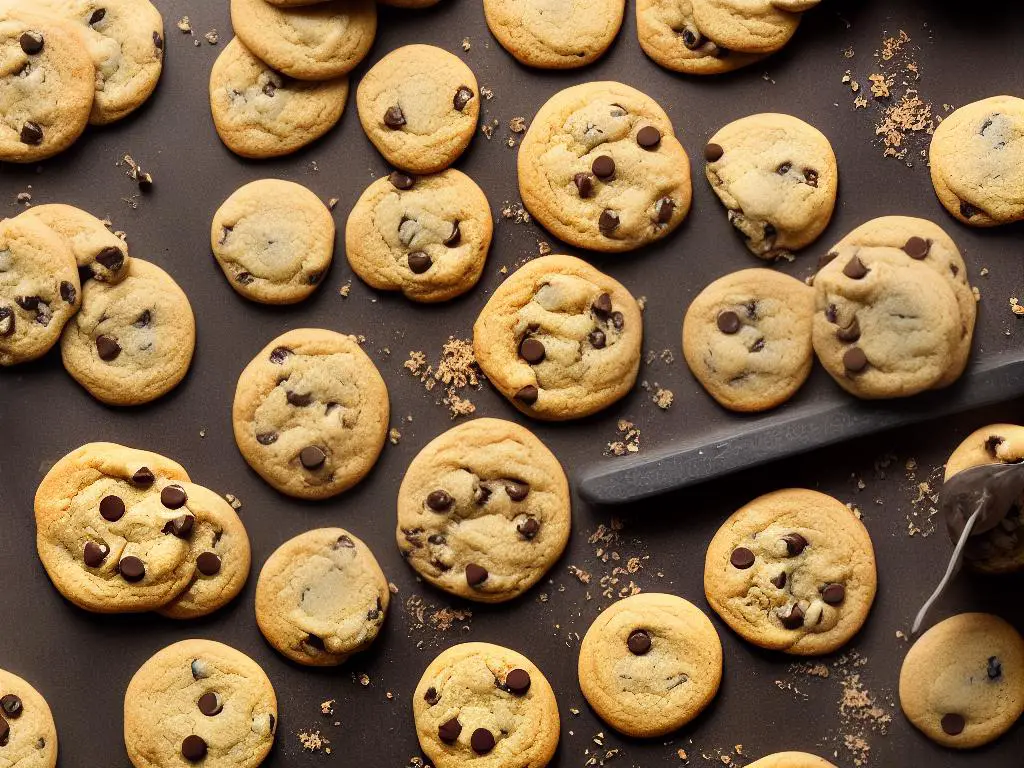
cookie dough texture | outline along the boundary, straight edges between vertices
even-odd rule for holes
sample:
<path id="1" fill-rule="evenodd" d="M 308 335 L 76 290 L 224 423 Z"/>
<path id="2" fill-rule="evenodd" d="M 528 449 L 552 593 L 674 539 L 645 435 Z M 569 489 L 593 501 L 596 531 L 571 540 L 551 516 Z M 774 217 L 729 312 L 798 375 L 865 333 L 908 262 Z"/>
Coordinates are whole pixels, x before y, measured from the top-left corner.
<path id="1" fill-rule="evenodd" d="M 127 276 L 129 260 L 126 244 L 112 232 L 96 217 L 80 209 L 65 204 L 45 204 L 28 208 L 18 218 L 36 220 L 47 226 L 66 241 L 71 249 L 78 265 L 80 277 L 84 279 L 92 278 L 99 282 L 118 283 Z"/>
<path id="2" fill-rule="evenodd" d="M 465 768 L 470 765 L 485 768 L 516 768 L 520 766 L 544 768 L 553 758 L 559 740 L 560 720 L 554 692 L 540 670 L 528 659 L 514 650 L 486 643 L 465 643 L 445 650 L 427 667 L 413 695 L 413 713 L 418 740 L 425 754 L 436 768 Z M 508 678 L 514 672 L 513 679 L 520 687 L 509 689 Z"/>
<path id="3" fill-rule="evenodd" d="M 643 593 L 617 602 L 601 613 L 588 630 L 582 642 L 578 667 L 579 681 L 583 694 L 602 720 L 621 733 L 636 737 L 656 737 L 666 735 L 694 719 L 711 702 L 718 690 L 722 673 L 722 646 L 713 624 L 701 610 L 686 600 L 669 594 Z"/>
<path id="4" fill-rule="evenodd" d="M 391 52 L 375 64 L 362 79 L 357 89 L 356 100 L 360 121 L 369 139 L 389 163 L 408 172 L 422 174 L 438 172 L 450 166 L 467 148 L 477 127 L 480 110 L 479 89 L 475 75 L 462 60 L 443 49 L 427 45 L 408 45 Z"/>
<path id="5" fill-rule="evenodd" d="M 704 588 L 709 604 L 738 635 L 756 646 L 802 656 L 828 654 L 842 647 L 860 630 L 868 615 L 876 593 L 876 569 L 872 543 L 865 527 L 844 504 L 826 494 L 804 489 L 787 489 L 760 496 L 733 514 L 718 531 L 709 545 L 705 561 Z"/>
<path id="6" fill-rule="evenodd" d="M 243 157 L 260 159 L 290 154 L 320 138 L 339 121 L 345 107 L 349 89 L 348 76 L 343 76 L 318 82 L 296 80 L 285 76 L 269 67 L 257 57 L 236 37 L 229 42 L 217 59 L 211 71 L 209 92 L 212 115 L 218 135 L 230 150 Z"/>
<path id="7" fill-rule="evenodd" d="M 1003 95 L 984 99 L 961 107 L 946 117 L 936 128 L 929 150 L 930 170 L 934 189 L 942 205 L 961 222 L 978 227 L 989 227 L 1024 220 L 1024 99 Z"/>
<path id="8" fill-rule="evenodd" d="M 138 670 L 129 683 L 124 699 L 124 738 L 129 758 L 136 768 L 161 768 L 190 765 L 198 760 L 208 768 L 254 768 L 262 763 L 272 747 L 277 721 L 277 700 L 272 684 L 258 664 L 241 652 L 215 641 L 192 639 L 179 642 L 160 650 Z M 187 759 L 187 753 L 205 755 L 199 758 Z"/>
<path id="9" fill-rule="evenodd" d="M 387 388 L 376 367 L 353 337 L 321 329 L 294 329 L 273 340 L 249 363 L 238 380 L 232 412 L 235 439 L 244 458 L 263 479 L 282 493 L 301 498 L 324 499 L 342 492 L 359 482 L 371 469 L 383 447 L 388 427 L 389 407 Z"/>
<path id="10" fill-rule="evenodd" d="M 743 53 L 725 48 L 710 38 L 697 27 L 693 1 L 689 0 L 637 0 L 636 7 L 638 36 L 641 47 L 650 58 L 663 67 L 671 70 L 688 74 L 717 74 L 731 71 L 761 61 L 767 53 Z"/>
<path id="11" fill-rule="evenodd" d="M 578 247 L 607 252 L 629 251 L 666 236 L 682 222 L 689 209 L 692 196 L 689 159 L 676 137 L 668 116 L 654 100 L 629 86 L 614 82 L 593 82 L 574 86 L 555 94 L 538 112 L 523 139 L 518 156 L 518 181 L 523 202 L 534 218 L 559 239 Z"/>
<path id="12" fill-rule="evenodd" d="M 584 66 L 598 59 L 611 45 L 621 26 L 625 8 L 625 0 L 484 0 L 484 10 L 489 28 L 500 44 L 520 62 L 529 66 L 552 69 L 566 69 Z"/>
<path id="13" fill-rule="evenodd" d="M 1024 712 L 1024 638 L 1008 623 L 995 615 L 980 613 L 963 613 L 942 621 L 923 634 L 908 652 L 901 669 L 899 684 L 900 703 L 906 718 L 930 739 L 946 747 L 964 749 L 978 747 L 993 741 L 1010 729 Z"/>
<path id="14" fill-rule="evenodd" d="M 783 752 L 766 756 L 750 764 L 747 768 L 836 768 L 833 764 L 819 757 L 804 752 Z"/>
<path id="15" fill-rule="evenodd" d="M 371 551 L 360 539 L 342 528 L 323 528 L 304 533 L 284 543 L 269 558 L 261 571 L 256 591 L 256 616 L 259 627 L 265 638 L 280 652 L 294 661 L 311 666 L 334 666 L 342 663 L 353 654 L 369 647 L 376 638 L 384 622 L 390 599 L 388 583 Z"/>
<path id="16" fill-rule="evenodd" d="M 683 352 L 691 372 L 718 403 L 731 410 L 743 412 L 756 412 L 776 407 L 794 395 L 810 374 L 814 356 L 811 340 L 811 329 L 814 312 L 814 291 L 801 280 L 763 268 L 737 271 L 713 282 L 696 297 L 688 309 L 683 324 Z"/>
<path id="17" fill-rule="evenodd" d="M 0 668 L 0 698 L 16 697 L 20 706 L 18 714 L 13 716 L 6 713 L 0 713 L 0 731 L 5 733 L 0 759 L 4 765 L 14 768 L 55 768 L 58 754 L 58 740 L 56 728 L 49 706 L 41 694 L 25 680 Z"/>
<path id="18" fill-rule="evenodd" d="M 347 257 L 353 270 L 363 280 L 377 290 L 400 291 L 411 300 L 429 303 L 444 301 L 465 293 L 477 283 L 482 273 L 492 239 L 493 226 L 489 204 L 483 192 L 469 177 L 453 168 L 435 175 L 414 177 L 397 172 L 370 185 L 357 202 L 348 219 L 345 236 Z"/>
<path id="19" fill-rule="evenodd" d="M 562 555 L 571 529 L 571 505 L 568 482 L 559 461 L 541 441 L 526 429 L 510 421 L 482 418 L 456 426 L 430 442 L 411 463 L 399 489 L 396 539 L 403 557 L 425 580 L 455 595 L 480 602 L 501 602 L 513 599 L 537 583 Z"/>

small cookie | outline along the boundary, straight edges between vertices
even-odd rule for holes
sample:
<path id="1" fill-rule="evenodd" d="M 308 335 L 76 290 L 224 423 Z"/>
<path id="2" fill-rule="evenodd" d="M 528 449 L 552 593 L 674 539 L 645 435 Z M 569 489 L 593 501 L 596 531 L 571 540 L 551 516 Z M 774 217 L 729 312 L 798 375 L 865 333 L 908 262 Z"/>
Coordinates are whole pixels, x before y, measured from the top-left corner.
<path id="1" fill-rule="evenodd" d="M 626 85 L 613 82 L 595 82 L 574 86 L 557 93 L 540 109 L 522 141 L 518 157 L 518 179 L 523 202 L 535 219 L 558 238 L 577 247 L 609 252 L 629 251 L 664 237 L 681 224 L 690 207 L 692 193 L 688 155 L 676 138 L 668 116 L 653 99 Z"/>
<path id="2" fill-rule="evenodd" d="M 520 62 L 529 66 L 551 69 L 566 69 L 584 66 L 593 62 L 602 56 L 614 40 L 621 26 L 625 8 L 625 0 L 571 0 L 553 3 L 548 0 L 484 0 L 483 6 L 488 27 L 500 44 Z"/>
<path id="3" fill-rule="evenodd" d="M 377 19 L 376 4 L 370 0 L 332 0 L 302 7 L 278 7 L 264 0 L 231 0 L 230 7 L 232 25 L 236 35 L 254 55 L 279 72 L 301 80 L 328 80 L 346 75 L 359 64 L 369 51 L 376 35 Z"/>
<path id="4" fill-rule="evenodd" d="M 0 761 L 11 768 L 54 768 L 57 762 L 58 750 L 57 732 L 49 706 L 41 694 L 26 681 L 10 672 L 0 669 Z"/>
<path id="5" fill-rule="evenodd" d="M 390 599 L 388 583 L 371 551 L 360 539 L 340 528 L 324 528 L 306 532 L 282 544 L 267 560 L 260 574 L 255 597 L 256 618 L 261 632 L 272 646 L 293 661 L 312 666 L 333 666 L 341 664 L 353 654 L 368 648 L 376 638 L 384 622 Z"/>
<path id="6" fill-rule="evenodd" d="M 60 204 L 45 204 L 28 208 L 18 218 L 38 220 L 66 240 L 74 254 L 82 281 L 91 278 L 100 282 L 119 283 L 127 275 L 129 258 L 126 244 L 105 226 L 102 221 L 88 213 L 72 206 Z"/>
<path id="7" fill-rule="evenodd" d="M 431 441 L 410 464 L 399 490 L 397 540 L 402 556 L 425 580 L 455 595 L 480 602 L 503 602 L 517 597 L 538 582 L 564 552 L 571 526 L 571 504 L 567 479 L 559 461 L 541 441 L 526 429 L 510 421 L 482 418 L 460 424 Z"/>
<path id="8" fill-rule="evenodd" d="M 633 737 L 651 737 L 664 736 L 691 721 L 705 709 L 717 693 L 722 675 L 722 645 L 713 624 L 700 609 L 682 598 L 670 594 L 644 593 L 621 600 L 602 612 L 588 630 L 581 645 L 578 669 L 580 687 L 588 702 L 602 720 L 617 731 Z"/>
<path id="9" fill-rule="evenodd" d="M 1011 728 L 1024 712 L 1024 638 L 1008 623 L 995 615 L 980 613 L 964 613 L 946 619 L 925 632 L 908 651 L 900 672 L 899 693 L 901 708 L 912 724 L 937 744 L 956 749 L 975 748 L 995 740 Z"/>
<path id="10" fill-rule="evenodd" d="M 169 392 L 183 379 L 190 365 L 195 345 L 195 319 L 187 297 L 175 281 L 160 267 L 137 258 L 131 258 L 126 278 L 115 285 L 90 281 L 83 288 L 82 309 L 67 325 L 61 338 L 61 350 L 64 367 L 93 397 L 109 405 L 135 405 L 149 402 Z"/>
<path id="11" fill-rule="evenodd" d="M 443 49 L 428 45 L 409 45 L 391 52 L 373 66 L 362 79 L 357 89 L 356 100 L 360 121 L 369 139 L 389 163 L 408 172 L 422 174 L 439 172 L 454 163 L 469 145 L 477 126 L 480 109 L 479 88 L 474 74 L 462 60 Z"/>
<path id="12" fill-rule="evenodd" d="M 959 108 L 944 118 L 934 131 L 929 151 L 930 172 L 935 191 L 942 205 L 957 219 L 972 226 L 987 227 L 1024 220 L 1024 99 L 1005 95 L 984 99 Z"/>
<path id="13" fill-rule="evenodd" d="M 434 175 L 415 177 L 397 171 L 372 183 L 353 207 L 346 226 L 346 250 L 350 266 L 360 278 L 378 290 L 399 290 L 409 299 L 428 303 L 444 301 L 467 292 L 479 281 L 486 260 L 493 232 L 490 206 L 483 191 L 467 176 L 453 168 Z"/>
<path id="14" fill-rule="evenodd" d="M 872 542 L 865 527 L 844 504 L 826 494 L 804 489 L 787 489 L 763 495 L 741 508 L 724 523 L 708 546 L 704 575 L 704 589 L 710 605 L 735 632 L 753 645 L 801 656 L 828 654 L 845 645 L 861 628 L 871 608 L 876 590 L 876 569 Z"/>
<path id="15" fill-rule="evenodd" d="M 817 756 L 801 752 L 784 752 L 769 755 L 759 759 L 747 766 L 747 768 L 837 768 L 833 764 Z"/>
<path id="16" fill-rule="evenodd" d="M 838 172 L 835 156 L 828 139 L 818 130 L 800 119 L 785 114 L 766 113 L 752 115 L 729 123 L 712 136 L 705 148 L 705 174 L 713 189 L 727 210 L 729 221 L 744 238 L 748 249 L 761 259 L 777 259 L 809 245 L 822 233 L 831 219 L 836 200 Z"/>
<path id="17" fill-rule="evenodd" d="M 632 390 L 639 368 L 642 338 L 642 317 L 635 299 L 624 286 L 583 261 L 571 256 L 552 255 L 532 260 L 512 274 L 495 291 L 474 324 L 474 352 L 479 365 L 491 383 L 523 413 L 545 420 L 564 420 L 583 417 L 608 407 Z"/>
<path id="18" fill-rule="evenodd" d="M 486 643 L 466 643 L 444 650 L 426 669 L 413 695 L 413 712 L 417 735 L 421 748 L 436 768 L 462 768 L 479 765 L 489 768 L 545 768 L 554 756 L 560 735 L 560 721 L 556 698 L 550 685 L 539 669 L 525 657 L 510 649 Z"/>
<path id="19" fill-rule="evenodd" d="M 696 297 L 688 309 L 683 324 L 683 352 L 691 372 L 718 403 L 732 411 L 755 412 L 776 407 L 794 395 L 808 377 L 814 357 L 811 341 L 811 329 L 814 312 L 814 291 L 800 280 L 768 269 L 756 268 L 735 272 L 713 282 Z"/>
<path id="20" fill-rule="evenodd" d="M 130 681 L 124 699 L 124 739 L 128 755 L 135 768 L 163 768 L 200 763 L 207 768 L 254 768 L 262 763 L 272 747 L 277 721 L 277 700 L 272 684 L 258 664 L 243 653 L 223 644 L 208 640 L 193 639 L 179 642 L 162 649 L 143 664 Z"/>
<path id="21" fill-rule="evenodd" d="M 333 259 L 335 227 L 331 213 L 315 194 L 299 184 L 278 179 L 264 179 L 247 184 L 235 191 L 222 205 L 214 216 L 211 231 L 211 244 L 215 257 L 233 289 L 243 296 L 257 302 L 271 304 L 292 304 L 307 298 L 321 282 Z"/>
<path id="22" fill-rule="evenodd" d="M 371 469 L 383 448 L 388 428 L 389 408 L 387 388 L 377 369 L 353 337 L 321 329 L 296 329 L 286 333 L 269 343 L 242 372 L 236 389 L 232 414 L 235 439 L 244 458 L 261 477 L 279 491 L 298 498 L 321 499 L 336 495 L 357 484 Z"/>

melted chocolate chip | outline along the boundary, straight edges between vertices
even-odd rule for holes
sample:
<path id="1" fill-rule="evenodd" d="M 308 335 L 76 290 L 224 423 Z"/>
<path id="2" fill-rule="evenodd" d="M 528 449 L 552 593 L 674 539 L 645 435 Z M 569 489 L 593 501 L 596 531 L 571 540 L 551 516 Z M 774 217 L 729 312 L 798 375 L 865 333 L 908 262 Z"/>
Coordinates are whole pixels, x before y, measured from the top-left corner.
<path id="1" fill-rule="evenodd" d="M 786 571 L 781 571 L 780 573 L 770 579 L 771 583 L 777 588 L 781 590 L 785 588 L 788 578 Z"/>
<path id="2" fill-rule="evenodd" d="M 912 258 L 916 260 L 924 260 L 929 254 L 932 241 L 919 237 L 915 236 L 908 239 L 902 249 Z"/>
<path id="3" fill-rule="evenodd" d="M 737 333 L 741 327 L 741 322 L 736 312 L 726 310 L 720 313 L 717 318 L 717 327 L 723 333 L 731 335 Z"/>
<path id="4" fill-rule="evenodd" d="M 121 519 L 126 512 L 126 507 L 124 501 L 119 497 L 115 495 L 109 495 L 102 498 L 99 505 L 100 515 L 106 520 L 110 522 L 115 522 Z"/>
<path id="5" fill-rule="evenodd" d="M 495 738 L 489 730 L 482 728 L 478 728 L 473 733 L 471 737 L 471 747 L 476 754 L 483 755 L 490 753 L 493 749 L 496 743 Z"/>
<path id="6" fill-rule="evenodd" d="M 868 363 L 867 357 L 863 350 L 858 347 L 853 347 L 845 352 L 843 356 L 843 363 L 846 370 L 851 373 L 857 373 L 862 371 L 867 367 Z"/>
<path id="7" fill-rule="evenodd" d="M 280 365 L 283 364 L 286 358 L 293 354 L 291 349 L 284 347 L 276 347 L 270 354 L 269 358 L 270 362 Z"/>
<path id="8" fill-rule="evenodd" d="M 395 105 L 388 108 L 383 116 L 384 124 L 389 128 L 396 130 L 407 124 L 403 111 L 399 106 Z"/>
<path id="9" fill-rule="evenodd" d="M 123 266 L 125 255 L 120 249 L 112 246 L 104 247 L 96 256 L 95 260 L 110 271 L 117 271 Z"/>
<path id="10" fill-rule="evenodd" d="M 183 741 L 181 747 L 181 752 L 183 757 L 190 762 L 198 762 L 204 758 L 207 754 L 208 749 L 207 744 L 202 738 L 196 735 L 189 735 Z"/>
<path id="11" fill-rule="evenodd" d="M 523 387 L 515 394 L 515 398 L 526 405 L 532 405 L 537 402 L 539 395 L 539 391 L 537 387 L 533 385 L 528 385 Z"/>
<path id="12" fill-rule="evenodd" d="M 42 128 L 39 124 L 33 121 L 26 121 L 21 128 L 20 135 L 21 142 L 27 145 L 38 145 L 42 143 L 44 136 Z"/>
<path id="13" fill-rule="evenodd" d="M 426 691 L 424 694 L 424 700 L 431 706 L 435 706 L 440 700 L 440 696 L 435 687 L 431 686 Z"/>
<path id="14" fill-rule="evenodd" d="M 180 508 L 186 504 L 188 498 L 185 491 L 181 486 L 172 484 L 165 487 L 161 490 L 161 502 L 166 508 L 174 510 Z"/>
<path id="15" fill-rule="evenodd" d="M 603 349 L 606 345 L 606 334 L 601 329 L 594 329 L 588 336 L 588 340 L 592 347 L 596 349 Z"/>
<path id="16" fill-rule="evenodd" d="M 334 549 L 355 549 L 355 543 L 350 536 L 343 534 L 338 537 L 338 538 L 333 546 Z"/>
<path id="17" fill-rule="evenodd" d="M 459 221 L 453 222 L 451 233 L 443 242 L 446 247 L 453 248 L 459 245 L 461 241 L 461 231 Z"/>
<path id="18" fill-rule="evenodd" d="M 73 284 L 67 281 L 62 281 L 59 288 L 61 297 L 67 304 L 74 304 L 77 297 L 77 292 Z"/>
<path id="19" fill-rule="evenodd" d="M 518 502 L 522 501 L 528 496 L 530 489 L 529 484 L 523 481 L 508 481 L 505 486 L 506 493 L 512 501 Z"/>
<path id="20" fill-rule="evenodd" d="M 794 604 L 788 611 L 780 609 L 777 614 L 783 626 L 787 629 L 794 630 L 803 626 L 805 614 L 799 605 Z"/>
<path id="21" fill-rule="evenodd" d="M 0 746 L 5 746 L 9 743 L 10 727 L 6 719 L 0 716 Z"/>
<path id="22" fill-rule="evenodd" d="M 576 173 L 573 179 L 574 183 L 581 198 L 589 198 L 593 193 L 593 176 L 588 173 Z"/>
<path id="23" fill-rule="evenodd" d="M 943 715 L 940 722 L 942 730 L 948 735 L 953 736 L 960 735 L 965 728 L 966 724 L 964 717 L 958 714 L 951 713 Z"/>
<path id="24" fill-rule="evenodd" d="M 805 169 L 804 172 L 805 183 L 810 186 L 815 188 L 818 186 L 818 182 L 819 176 L 818 172 L 812 169 Z"/>
<path id="25" fill-rule="evenodd" d="M 606 293 L 602 293 L 592 303 L 591 308 L 595 315 L 604 319 L 608 318 L 613 310 L 613 306 L 610 294 Z"/>
<path id="26" fill-rule="evenodd" d="M 200 712 L 204 715 L 210 717 L 215 716 L 223 710 L 223 705 L 217 693 L 211 691 L 204 694 L 198 700 L 197 705 Z"/>
<path id="27" fill-rule="evenodd" d="M 178 538 L 187 539 L 191 534 L 193 530 L 195 522 L 195 515 L 187 514 L 183 514 L 167 522 L 161 531 L 166 534 L 171 534 Z"/>
<path id="28" fill-rule="evenodd" d="M 477 587 L 483 584 L 487 579 L 489 575 L 487 570 L 483 567 L 475 563 L 471 563 L 466 566 L 465 571 L 467 582 L 472 587 Z"/>
<path id="29" fill-rule="evenodd" d="M 539 531 L 541 526 L 539 521 L 535 518 L 531 517 L 521 523 L 517 528 L 518 533 L 526 540 L 533 540 Z"/>
<path id="30" fill-rule="evenodd" d="M 133 583 L 140 581 L 145 577 L 145 566 L 143 562 L 140 558 L 133 556 L 126 556 L 119 561 L 118 568 L 120 574 L 124 580 Z"/>
<path id="31" fill-rule="evenodd" d="M 659 200 L 656 205 L 656 223 L 661 224 L 666 224 L 670 223 L 674 215 L 676 205 L 674 201 L 668 197 L 664 197 Z"/>
<path id="32" fill-rule="evenodd" d="M 788 162 L 784 162 L 777 167 L 776 172 L 778 175 L 783 176 L 789 173 L 792 168 L 792 164 Z"/>
<path id="33" fill-rule="evenodd" d="M 714 143 L 710 143 L 706 145 L 704 152 L 705 160 L 710 163 L 717 162 L 724 154 L 724 149 L 719 145 Z"/>
<path id="34" fill-rule="evenodd" d="M 235 278 L 236 282 L 242 285 L 250 285 L 255 281 L 255 277 L 249 272 L 243 271 L 236 275 Z"/>
<path id="35" fill-rule="evenodd" d="M 598 223 L 599 229 L 601 233 L 607 236 L 614 232 L 620 226 L 620 218 L 618 213 L 609 209 L 605 209 L 600 216 Z"/>
<path id="36" fill-rule="evenodd" d="M 162 37 L 158 31 L 154 31 L 152 34 L 152 38 L 154 46 L 157 50 L 163 50 L 164 41 Z"/>
<path id="37" fill-rule="evenodd" d="M 531 679 L 529 675 L 525 670 L 517 668 L 508 672 L 505 678 L 504 686 L 508 691 L 517 696 L 522 696 L 527 693 L 531 685 Z"/>
<path id="38" fill-rule="evenodd" d="M 298 393 L 290 391 L 286 395 L 286 399 L 289 404 L 296 407 L 307 407 L 312 401 L 312 393 Z"/>
<path id="39" fill-rule="evenodd" d="M 196 564 L 197 568 L 202 575 L 210 577 L 215 575 L 221 570 L 222 562 L 221 557 L 212 552 L 203 552 L 197 557 Z"/>
<path id="40" fill-rule="evenodd" d="M 603 155 L 596 158 L 592 164 L 592 173 L 599 179 L 606 181 L 614 177 L 616 166 L 614 159 L 607 155 Z"/>
<path id="41" fill-rule="evenodd" d="M 279 436 L 277 432 L 269 432 L 267 433 L 260 433 L 256 435 L 256 440 L 262 445 L 267 446 L 276 442 Z"/>
<path id="42" fill-rule="evenodd" d="M 415 184 L 413 177 L 399 171 L 394 171 L 389 176 L 390 183 L 397 189 L 404 191 L 411 189 Z"/>
<path id="43" fill-rule="evenodd" d="M 99 8 L 94 11 L 90 17 L 89 22 L 90 26 L 96 24 L 103 20 L 106 14 L 106 10 L 103 8 Z"/>
<path id="44" fill-rule="evenodd" d="M 793 557 L 802 554 L 808 543 L 805 537 L 798 533 L 790 533 L 781 537 L 781 541 L 785 544 L 787 555 Z"/>
<path id="45" fill-rule="evenodd" d="M 832 583 L 824 586 L 821 590 L 822 599 L 826 604 L 835 605 L 842 603 L 845 599 L 846 592 L 845 588 L 842 584 Z"/>
<path id="46" fill-rule="evenodd" d="M 849 279 L 859 280 L 863 278 L 868 274 L 869 270 L 855 254 L 843 268 L 843 272 Z"/>
<path id="47" fill-rule="evenodd" d="M 155 481 L 155 476 L 151 470 L 147 467 L 141 467 L 130 477 L 134 485 L 141 487 L 150 487 Z"/>
<path id="48" fill-rule="evenodd" d="M 39 53 L 44 48 L 44 39 L 42 34 L 32 31 L 26 31 L 21 36 L 19 42 L 24 53 L 28 55 L 34 55 Z"/>
<path id="49" fill-rule="evenodd" d="M 262 91 L 266 96 L 270 97 L 274 97 L 278 88 L 273 82 L 267 82 L 263 87 Z"/>
<path id="50" fill-rule="evenodd" d="M 314 470 L 323 466 L 326 460 L 326 452 L 321 448 L 317 446 L 307 446 L 300 451 L 299 458 L 302 465 L 308 470 Z"/>
<path id="51" fill-rule="evenodd" d="M 465 86 L 461 86 L 456 92 L 453 101 L 454 108 L 458 111 L 462 112 L 465 108 L 474 97 L 474 92 L 469 88 Z"/>
<path id="52" fill-rule="evenodd" d="M 20 697 L 14 694 L 6 694 L 0 698 L 0 707 L 7 718 L 16 719 L 20 717 L 23 711 L 23 703 Z"/>
<path id="53" fill-rule="evenodd" d="M 99 358 L 105 362 L 110 362 L 117 358 L 122 351 L 120 346 L 116 340 L 109 336 L 105 335 L 101 335 L 96 338 L 96 347 Z"/>
<path id="54" fill-rule="evenodd" d="M 443 490 L 435 490 L 428 494 L 426 501 L 428 507 L 435 512 L 444 512 L 451 508 L 454 503 L 454 499 L 450 494 Z"/>
<path id="55" fill-rule="evenodd" d="M 545 359 L 546 351 L 543 343 L 536 339 L 531 337 L 527 337 L 522 340 L 519 347 L 519 356 L 531 365 L 540 363 Z"/>
<path id="56" fill-rule="evenodd" d="M 855 317 L 847 327 L 838 329 L 835 334 L 839 340 L 846 343 L 853 343 L 860 339 L 861 332 L 859 322 Z"/>
<path id="57" fill-rule="evenodd" d="M 433 263 L 431 258 L 427 253 L 420 251 L 416 251 L 408 254 L 407 260 L 410 270 L 415 274 L 422 274 L 428 271 L 431 267 Z"/>
<path id="58" fill-rule="evenodd" d="M 455 743 L 462 731 L 462 726 L 455 717 L 438 726 L 438 738 L 443 742 L 449 744 Z"/>
<path id="59" fill-rule="evenodd" d="M 730 562 L 733 567 L 742 570 L 749 569 L 755 563 L 755 557 L 752 551 L 745 547 L 738 547 L 731 552 Z"/>
<path id="60" fill-rule="evenodd" d="M 633 654 L 639 656 L 644 655 L 650 651 L 652 645 L 652 641 L 649 633 L 646 630 L 638 629 L 631 632 L 627 639 L 627 646 L 629 651 Z"/>
<path id="61" fill-rule="evenodd" d="M 662 136 L 661 132 L 656 128 L 652 126 L 645 126 L 638 131 L 636 139 L 638 145 L 645 149 L 654 149 L 660 144 Z"/>
<path id="62" fill-rule="evenodd" d="M 91 568 L 98 568 L 104 561 L 109 552 L 109 547 L 104 543 L 100 543 L 89 541 L 84 545 L 83 558 L 85 565 Z"/>

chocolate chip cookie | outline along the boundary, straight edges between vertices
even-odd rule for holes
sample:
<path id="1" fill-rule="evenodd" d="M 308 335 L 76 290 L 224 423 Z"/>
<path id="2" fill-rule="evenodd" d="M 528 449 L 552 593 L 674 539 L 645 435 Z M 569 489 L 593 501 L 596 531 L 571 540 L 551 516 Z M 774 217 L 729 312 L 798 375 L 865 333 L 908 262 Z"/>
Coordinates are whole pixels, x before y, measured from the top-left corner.
<path id="1" fill-rule="evenodd" d="M 820 0 L 691 0 L 694 30 L 697 34 L 710 40 L 729 51 L 748 53 L 767 54 L 781 49 L 792 37 L 800 23 L 802 13 L 816 6 Z"/>
<path id="2" fill-rule="evenodd" d="M 689 0 L 636 0 L 637 31 L 640 44 L 645 53 L 658 64 L 668 69 L 688 74 L 718 74 L 734 70 L 758 62 L 768 54 L 762 53 L 743 53 L 729 49 L 715 41 L 697 27 L 693 3 Z"/>
<path id="3" fill-rule="evenodd" d="M 19 215 L 19 219 L 34 219 L 44 224 L 65 240 L 70 247 L 77 262 L 80 278 L 83 282 L 91 278 L 101 282 L 118 283 L 127 275 L 129 259 L 126 244 L 105 226 L 101 220 L 78 208 L 62 204 L 45 204 L 29 208 Z"/>
<path id="4" fill-rule="evenodd" d="M 746 768 L 837 768 L 833 764 L 817 756 L 801 752 L 784 752 L 769 755 L 750 763 Z"/>
<path id="5" fill-rule="evenodd" d="M 55 768 L 58 754 L 58 739 L 55 725 L 49 706 L 41 694 L 26 681 L 10 672 L 0 669 L 0 758 L 5 766 L 13 768 Z"/>
<path id="6" fill-rule="evenodd" d="M 639 369 L 642 337 L 642 317 L 635 299 L 624 286 L 578 258 L 554 255 L 532 260 L 510 276 L 495 291 L 474 325 L 474 350 L 477 361 L 491 383 L 522 412 L 544 420 L 565 420 L 587 416 L 611 405 L 632 390 Z"/>

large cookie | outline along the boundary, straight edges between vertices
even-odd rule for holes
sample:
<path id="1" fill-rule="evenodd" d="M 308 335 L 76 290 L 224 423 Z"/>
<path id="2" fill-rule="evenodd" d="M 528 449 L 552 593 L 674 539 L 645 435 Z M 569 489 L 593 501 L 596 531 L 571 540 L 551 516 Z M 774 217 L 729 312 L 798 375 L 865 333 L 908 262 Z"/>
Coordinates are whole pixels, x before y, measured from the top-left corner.
<path id="1" fill-rule="evenodd" d="M 59 204 L 45 204 L 28 208 L 17 218 L 38 220 L 66 240 L 72 251 L 77 263 L 81 281 L 91 278 L 100 282 L 119 283 L 128 273 L 129 258 L 126 244 L 105 226 L 102 221 L 84 211 L 69 205 Z"/>
<path id="2" fill-rule="evenodd" d="M 58 741 L 56 729 L 50 709 L 42 695 L 23 679 L 0 668 L 0 764 L 8 768 L 55 768 L 58 754 Z"/>

